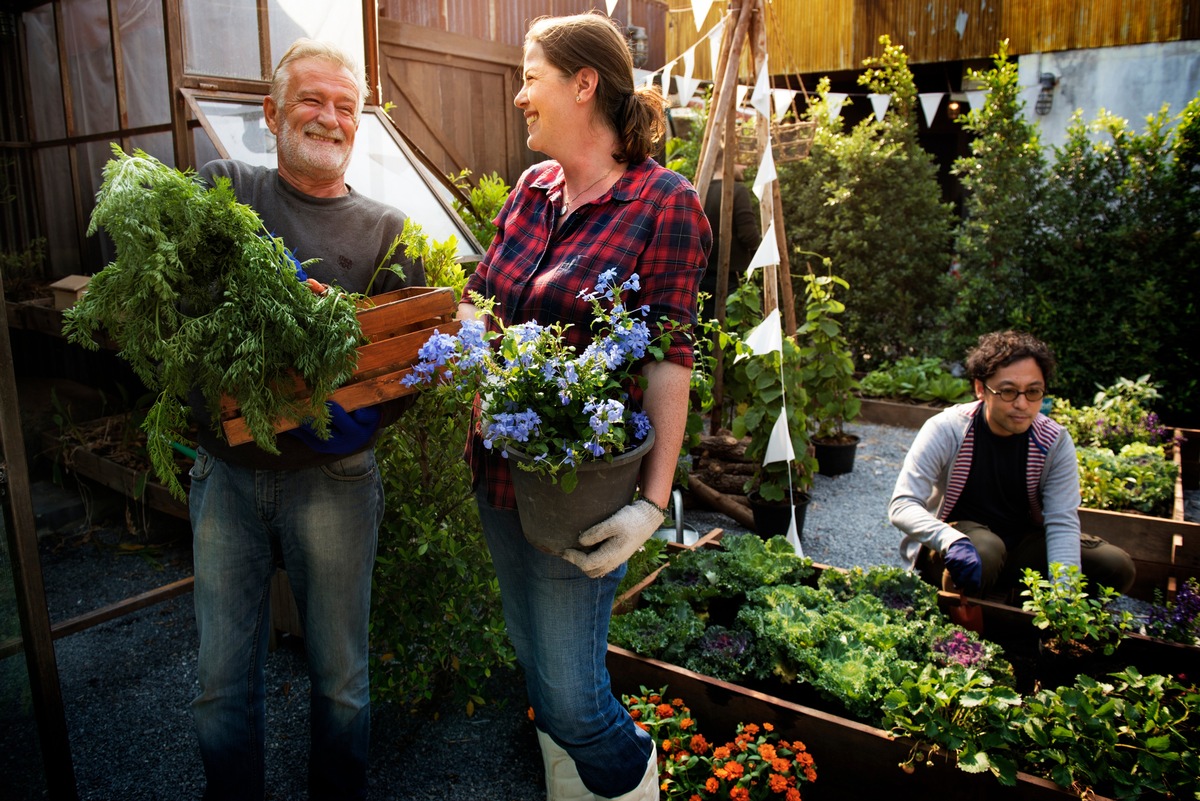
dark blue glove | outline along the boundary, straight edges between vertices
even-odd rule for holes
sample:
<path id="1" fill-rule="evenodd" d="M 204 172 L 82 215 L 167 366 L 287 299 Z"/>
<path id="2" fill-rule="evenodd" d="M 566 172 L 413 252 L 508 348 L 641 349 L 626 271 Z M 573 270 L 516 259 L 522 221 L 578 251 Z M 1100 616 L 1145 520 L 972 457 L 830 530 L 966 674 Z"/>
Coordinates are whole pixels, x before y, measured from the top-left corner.
<path id="1" fill-rule="evenodd" d="M 955 584 L 964 591 L 976 591 L 980 589 L 982 578 L 982 564 L 978 551 L 968 538 L 964 537 L 955 541 L 948 547 L 944 557 L 944 564 Z"/>
<path id="2" fill-rule="evenodd" d="M 329 439 L 320 439 L 309 422 L 289 432 L 300 439 L 314 451 L 330 454 L 348 454 L 360 450 L 370 439 L 378 427 L 381 415 L 377 406 L 369 406 L 348 413 L 339 403 L 331 401 L 326 403 L 330 410 Z"/>

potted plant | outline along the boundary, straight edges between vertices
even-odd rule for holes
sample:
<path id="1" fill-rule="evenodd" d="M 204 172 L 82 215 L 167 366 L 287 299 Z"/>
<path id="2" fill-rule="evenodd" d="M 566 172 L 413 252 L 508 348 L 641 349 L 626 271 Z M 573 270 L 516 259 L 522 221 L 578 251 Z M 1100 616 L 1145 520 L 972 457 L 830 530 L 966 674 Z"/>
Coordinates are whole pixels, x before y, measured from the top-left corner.
<path id="1" fill-rule="evenodd" d="M 755 517 L 755 531 L 765 537 L 786 534 L 794 514 L 797 537 L 802 537 L 804 512 L 811 497 L 809 492 L 817 465 L 811 451 L 806 417 L 807 395 L 800 379 L 800 347 L 792 338 L 783 336 L 780 350 L 726 361 L 731 364 L 726 373 L 725 393 L 736 412 L 730 429 L 737 439 L 749 438 L 744 452 L 746 460 L 756 466 L 742 486 Z M 727 319 L 732 330 L 745 331 L 762 320 L 762 306 L 757 285 L 746 283 L 730 294 Z M 779 440 L 780 413 L 786 413 L 787 437 L 794 457 L 764 464 L 773 438 Z M 739 338 L 732 336 L 735 354 L 746 356 L 748 352 Z"/>
<path id="2" fill-rule="evenodd" d="M 576 545 L 578 535 L 632 500 L 642 459 L 653 443 L 654 433 L 647 415 L 636 407 L 629 390 L 639 381 L 634 369 L 642 359 L 661 351 L 669 332 L 651 338 L 646 307 L 627 309 L 621 293 L 640 289 L 637 273 L 618 284 L 614 269 L 600 275 L 594 291 L 586 295 L 593 307 L 595 340 L 581 354 L 565 341 L 563 324 L 541 325 L 536 320 L 507 326 L 494 314 L 494 301 L 472 294 L 472 301 L 485 317 L 492 317 L 491 331 L 483 319 L 464 321 L 455 335 L 436 331 L 420 349 L 417 362 L 403 383 L 450 394 L 477 411 L 484 448 L 497 449 L 514 464 L 512 475 L 523 529 L 535 546 L 556 554 Z"/>
<path id="3" fill-rule="evenodd" d="M 800 380 L 807 394 L 807 412 L 819 473 L 830 476 L 843 474 L 852 471 L 859 436 L 844 431 L 844 425 L 857 417 L 861 407 L 861 400 L 856 393 L 859 388 L 849 347 L 837 316 L 844 312 L 845 305 L 834 297 L 834 286 L 848 289 L 848 283 L 834 274 L 816 275 L 811 272 L 803 276 L 805 283 L 805 320 L 797 332 L 800 349 Z"/>

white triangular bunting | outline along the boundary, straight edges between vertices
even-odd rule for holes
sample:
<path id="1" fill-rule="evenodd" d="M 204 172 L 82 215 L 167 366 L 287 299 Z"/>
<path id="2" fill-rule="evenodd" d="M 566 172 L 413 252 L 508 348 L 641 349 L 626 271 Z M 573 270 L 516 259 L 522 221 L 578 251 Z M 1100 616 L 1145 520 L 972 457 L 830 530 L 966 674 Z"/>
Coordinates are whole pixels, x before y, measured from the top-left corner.
<path id="1" fill-rule="evenodd" d="M 825 96 L 827 101 L 829 120 L 831 121 L 835 120 L 839 117 L 842 106 L 848 96 L 848 93 L 829 93 Z"/>
<path id="2" fill-rule="evenodd" d="M 735 108 L 740 108 L 744 105 L 747 93 L 749 90 L 749 86 L 738 84 L 735 91 Z"/>
<path id="3" fill-rule="evenodd" d="M 772 89 L 773 104 L 774 108 L 774 118 L 776 122 L 781 122 L 791 106 L 792 101 L 797 92 L 795 89 Z"/>
<path id="4" fill-rule="evenodd" d="M 763 189 L 778 177 L 773 159 L 772 145 L 769 133 L 768 134 L 766 147 L 756 175 L 754 184 L 752 188 L 756 196 L 761 200 L 764 196 Z"/>
<path id="5" fill-rule="evenodd" d="M 919 96 L 927 127 L 931 127 L 942 100 L 945 93 L 941 92 L 931 92 L 927 93 L 920 93 Z"/>
<path id="6" fill-rule="evenodd" d="M 721 42 L 724 28 L 726 23 L 726 18 L 723 17 L 714 27 L 708 35 L 708 40 L 710 51 L 710 68 L 712 72 L 714 81 L 719 77 L 716 74 L 720 53 Z"/>
<path id="7" fill-rule="evenodd" d="M 978 111 L 982 110 L 986 101 L 987 90 L 973 90 L 965 92 L 969 106 L 972 111 Z"/>
<path id="8" fill-rule="evenodd" d="M 773 352 L 782 351 L 782 332 L 780 314 L 778 308 L 772 310 L 764 320 L 746 335 L 744 342 L 750 352 L 739 354 L 734 358 L 735 362 L 752 355 L 758 356 Z"/>
<path id="9" fill-rule="evenodd" d="M 795 507 L 793 503 L 791 514 L 791 520 L 788 531 L 786 536 L 787 540 L 792 546 L 797 556 L 803 558 L 803 551 L 797 527 Z"/>
<path id="10" fill-rule="evenodd" d="M 701 30 L 703 24 L 707 17 L 712 4 L 713 0 L 692 0 L 692 9 L 694 16 L 696 28 L 697 31 Z"/>
<path id="11" fill-rule="evenodd" d="M 890 94 L 884 94 L 870 93 L 868 97 L 873 109 L 876 120 L 882 122 L 890 103 Z"/>
<path id="12" fill-rule="evenodd" d="M 746 273 L 747 279 L 757 268 L 780 263 L 780 259 L 773 220 L 764 234 L 755 254 L 747 268 Z"/>
<path id="13" fill-rule="evenodd" d="M 668 106 L 672 105 L 671 98 L 671 86 L 672 70 L 676 62 L 672 61 L 666 64 L 663 69 L 663 77 L 662 81 L 663 93 L 664 98 L 666 98 Z"/>
<path id="14" fill-rule="evenodd" d="M 619 1 L 620 0 L 606 0 L 607 4 L 607 12 L 610 17 L 613 13 Z"/>
<path id="15" fill-rule="evenodd" d="M 686 108 L 691 101 L 700 82 L 692 78 L 694 66 L 694 47 L 688 49 L 683 57 L 684 65 L 683 76 L 675 80 L 679 89 L 679 96 L 678 100 L 679 106 Z"/>
<path id="16" fill-rule="evenodd" d="M 771 92 L 769 82 L 768 61 L 765 57 L 760 70 L 751 96 L 750 103 L 764 118 L 769 119 L 771 115 L 771 108 L 770 104 Z"/>
<path id="17" fill-rule="evenodd" d="M 795 459 L 795 453 L 793 448 L 789 430 L 786 409 L 786 404 L 783 404 L 778 417 L 769 438 L 763 462 L 764 465 L 783 461 L 789 462 Z"/>

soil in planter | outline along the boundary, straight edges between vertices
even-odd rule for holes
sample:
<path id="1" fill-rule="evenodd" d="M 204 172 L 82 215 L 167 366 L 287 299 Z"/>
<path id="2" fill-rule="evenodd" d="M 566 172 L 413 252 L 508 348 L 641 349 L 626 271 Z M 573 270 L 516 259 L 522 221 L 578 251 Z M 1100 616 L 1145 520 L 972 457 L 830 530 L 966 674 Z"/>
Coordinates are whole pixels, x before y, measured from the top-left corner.
<path id="1" fill-rule="evenodd" d="M 774 503 L 762 501 L 755 496 L 749 498 L 754 520 L 756 533 L 765 540 L 775 536 L 785 536 L 788 532 L 791 523 L 792 509 L 794 504 L 797 536 L 803 542 L 803 528 L 807 507 L 811 499 L 809 494 L 801 492 L 793 492 L 791 506 L 785 502 Z"/>

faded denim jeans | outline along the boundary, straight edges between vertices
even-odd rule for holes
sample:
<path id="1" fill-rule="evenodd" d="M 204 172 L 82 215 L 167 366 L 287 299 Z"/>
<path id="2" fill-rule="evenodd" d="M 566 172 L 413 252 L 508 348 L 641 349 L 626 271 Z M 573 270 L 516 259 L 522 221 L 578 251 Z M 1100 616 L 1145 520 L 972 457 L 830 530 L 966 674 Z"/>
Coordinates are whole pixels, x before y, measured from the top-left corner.
<path id="1" fill-rule="evenodd" d="M 232 465 L 200 450 L 193 468 L 189 501 L 194 543 L 196 619 L 200 638 L 199 671 L 200 693 L 191 704 L 207 779 L 205 799 L 263 799 L 265 791 L 265 667 L 269 630 L 269 583 L 275 568 L 273 548 L 281 552 L 300 615 L 311 680 L 309 798 L 365 798 L 370 721 L 368 669 L 368 624 L 372 570 L 384 505 L 382 485 L 372 449 L 321 467 L 292 471 L 253 470 Z"/>
<path id="2" fill-rule="evenodd" d="M 648 734 L 637 727 L 612 692 L 606 664 L 608 627 L 617 587 L 627 571 L 625 565 L 605 576 L 592 580 L 565 559 L 539 551 L 525 540 L 517 512 L 489 506 L 484 488 L 476 492 L 484 532 L 499 580 L 507 631 L 525 675 L 528 695 L 534 711 L 535 725 L 569 753 L 587 790 L 606 799 L 630 792 L 644 775 L 653 745 Z"/>

